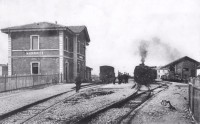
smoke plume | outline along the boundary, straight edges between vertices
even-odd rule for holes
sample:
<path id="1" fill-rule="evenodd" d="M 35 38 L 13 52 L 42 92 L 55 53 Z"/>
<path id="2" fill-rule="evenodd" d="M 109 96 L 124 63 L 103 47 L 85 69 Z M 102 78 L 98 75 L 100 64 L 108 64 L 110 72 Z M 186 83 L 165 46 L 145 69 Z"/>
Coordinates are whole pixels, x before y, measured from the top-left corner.
<path id="1" fill-rule="evenodd" d="M 165 57 L 166 61 L 171 62 L 169 61 L 173 61 L 181 57 L 181 52 L 179 51 L 175 48 L 171 46 L 170 45 L 163 42 L 161 42 L 161 40 L 159 38 L 155 37 L 153 38 L 152 39 L 153 44 L 152 42 L 152 44 L 153 46 L 158 48 L 159 49 L 161 50 L 156 52 L 160 52 L 158 53 L 162 54 L 163 57 Z"/>
<path id="2" fill-rule="evenodd" d="M 144 63 L 147 57 L 148 55 L 148 58 L 151 60 L 149 61 L 154 61 L 155 63 L 164 62 L 171 62 L 181 57 L 182 55 L 182 54 L 179 50 L 172 46 L 168 44 L 161 41 L 158 37 L 155 37 L 150 40 L 143 40 L 139 42 L 139 48 L 138 46 L 139 51 L 138 51 L 141 57 L 141 62 Z"/>
<path id="3" fill-rule="evenodd" d="M 144 65 L 144 63 L 148 53 L 148 45 L 149 47 L 148 42 L 143 40 L 143 41 L 140 42 L 139 51 L 141 57 L 141 61 Z"/>

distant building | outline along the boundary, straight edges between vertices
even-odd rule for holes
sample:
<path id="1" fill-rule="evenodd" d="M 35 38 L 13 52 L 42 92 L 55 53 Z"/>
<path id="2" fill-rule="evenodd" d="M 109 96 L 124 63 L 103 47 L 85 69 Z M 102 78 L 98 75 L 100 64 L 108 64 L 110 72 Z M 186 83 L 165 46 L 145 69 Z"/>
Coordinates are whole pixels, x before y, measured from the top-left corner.
<path id="1" fill-rule="evenodd" d="M 91 74 L 92 68 L 91 68 L 87 66 L 86 67 L 85 79 L 90 82 L 92 81 Z"/>
<path id="2" fill-rule="evenodd" d="M 8 65 L 4 64 L 0 64 L 0 76 L 8 75 Z"/>
<path id="3" fill-rule="evenodd" d="M 157 67 L 156 71 L 157 69 L 157 79 L 161 79 L 162 77 L 162 76 L 166 75 L 167 77 L 169 73 L 169 70 L 167 68 Z"/>
<path id="4" fill-rule="evenodd" d="M 99 81 L 100 79 L 98 75 L 91 75 L 92 81 Z"/>
<path id="5" fill-rule="evenodd" d="M 78 74 L 85 76 L 86 62 L 86 53 L 85 55 L 86 46 L 89 45 L 90 40 L 86 26 L 68 26 L 58 25 L 57 23 L 39 22 L 40 23 L 35 23 L 19 26 L 5 28 L 0 30 L 4 33 L 8 34 L 8 48 L 9 52 L 8 57 L 8 75 L 23 74 L 57 74 L 55 73 L 63 74 L 62 79 L 67 82 L 74 81 Z"/>
<path id="6" fill-rule="evenodd" d="M 173 74 L 180 77 L 182 79 L 187 79 L 189 77 L 195 77 L 197 73 L 196 71 L 197 67 L 200 63 L 197 61 L 189 57 L 185 56 L 186 57 L 183 57 L 168 64 L 162 67 L 162 69 L 166 68 L 167 69 Z"/>

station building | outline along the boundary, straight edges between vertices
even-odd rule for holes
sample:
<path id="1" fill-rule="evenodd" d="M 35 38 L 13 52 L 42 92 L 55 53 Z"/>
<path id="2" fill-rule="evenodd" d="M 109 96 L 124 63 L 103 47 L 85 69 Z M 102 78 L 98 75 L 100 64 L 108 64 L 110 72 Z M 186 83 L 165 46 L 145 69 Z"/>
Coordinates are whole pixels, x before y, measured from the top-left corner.
<path id="1" fill-rule="evenodd" d="M 173 72 L 173 74 L 178 75 L 179 75 L 181 79 L 188 79 L 190 77 L 195 77 L 197 74 L 197 68 L 200 63 L 197 61 L 187 56 L 183 57 L 168 64 L 162 67 L 161 69 L 169 70 L 169 72 Z"/>
<path id="2" fill-rule="evenodd" d="M 8 34 L 8 75 L 22 75 L 31 74 L 35 75 L 39 74 L 43 75 L 50 74 L 63 74 L 62 79 L 67 82 L 72 82 L 76 78 L 78 74 L 85 76 L 86 64 L 86 46 L 88 46 L 90 41 L 89 35 L 86 26 L 64 26 L 56 23 L 40 22 L 39 23 L 35 23 L 1 29 L 2 32 Z"/>

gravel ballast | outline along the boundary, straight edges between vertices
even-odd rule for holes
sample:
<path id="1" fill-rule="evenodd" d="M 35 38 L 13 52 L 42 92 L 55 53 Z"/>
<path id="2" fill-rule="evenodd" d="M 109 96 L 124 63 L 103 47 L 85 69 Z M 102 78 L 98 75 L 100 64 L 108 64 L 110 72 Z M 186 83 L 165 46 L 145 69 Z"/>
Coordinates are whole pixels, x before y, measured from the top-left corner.
<path id="1" fill-rule="evenodd" d="M 67 123 L 71 122 L 71 120 L 77 120 L 87 115 L 91 112 L 96 111 L 114 102 L 118 101 L 127 97 L 131 95 L 137 91 L 135 89 L 131 89 L 133 85 L 133 83 L 128 83 L 130 84 L 120 84 L 122 85 L 117 84 L 113 85 L 114 84 L 109 84 L 108 86 L 104 87 L 101 88 L 103 92 L 105 90 L 106 92 L 113 91 L 105 95 L 99 95 L 94 97 L 83 99 L 79 98 L 76 102 L 77 103 L 73 104 L 70 102 L 62 102 L 58 104 L 52 108 L 49 109 L 44 112 L 27 123 Z M 78 93 L 76 97 L 78 97 L 81 95 L 79 94 Z M 118 88 L 116 89 L 112 87 L 117 87 L 118 85 Z M 121 89 L 120 87 L 121 85 Z"/>

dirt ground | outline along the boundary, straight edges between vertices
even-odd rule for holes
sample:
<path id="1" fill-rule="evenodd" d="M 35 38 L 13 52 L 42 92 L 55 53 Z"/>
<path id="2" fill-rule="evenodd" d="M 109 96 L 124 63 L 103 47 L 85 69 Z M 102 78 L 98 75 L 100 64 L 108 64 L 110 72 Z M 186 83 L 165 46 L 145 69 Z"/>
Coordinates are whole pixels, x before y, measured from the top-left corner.
<path id="1" fill-rule="evenodd" d="M 165 90 L 158 94 L 147 102 L 144 105 L 135 115 L 132 119 L 131 123 L 134 124 L 193 124 L 194 122 L 189 112 L 188 107 L 188 85 L 186 84 L 177 83 L 173 82 L 173 83 L 169 85 L 169 88 Z M 164 104 L 161 104 L 162 100 L 165 100 L 170 101 L 171 105 L 176 109 L 173 109 L 169 108 L 169 104 L 165 104 L 167 105 L 165 107 Z"/>

